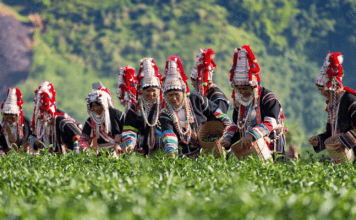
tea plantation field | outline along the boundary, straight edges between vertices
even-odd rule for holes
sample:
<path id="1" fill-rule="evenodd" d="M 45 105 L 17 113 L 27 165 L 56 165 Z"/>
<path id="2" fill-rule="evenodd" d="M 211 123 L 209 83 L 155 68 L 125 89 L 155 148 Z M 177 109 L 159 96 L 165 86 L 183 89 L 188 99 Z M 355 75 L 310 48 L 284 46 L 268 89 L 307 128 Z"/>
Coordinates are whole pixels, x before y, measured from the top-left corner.
<path id="1" fill-rule="evenodd" d="M 215 159 L 211 157 L 200 158 L 195 161 L 185 158 L 173 160 L 163 156 L 144 158 L 140 156 L 134 156 L 118 159 L 93 156 L 68 154 L 60 157 L 47 153 L 39 157 L 15 154 L 0 158 L 0 219 L 175 219 L 340 219 L 355 218 L 356 214 L 356 170 L 354 165 L 335 165 L 328 161 L 319 163 L 311 158 L 294 161 L 264 164 L 256 158 L 250 158 L 246 161 Z"/>

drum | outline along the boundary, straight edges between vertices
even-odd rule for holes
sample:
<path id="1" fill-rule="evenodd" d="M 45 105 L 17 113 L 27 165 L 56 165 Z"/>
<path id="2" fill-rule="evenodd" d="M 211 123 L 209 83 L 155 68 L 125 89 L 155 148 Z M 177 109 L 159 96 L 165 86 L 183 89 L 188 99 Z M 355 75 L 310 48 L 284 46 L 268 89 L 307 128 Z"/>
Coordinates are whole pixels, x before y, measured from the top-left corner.
<path id="1" fill-rule="evenodd" d="M 208 155 L 212 153 L 213 153 L 215 158 L 226 157 L 226 152 L 224 148 L 220 145 L 221 140 L 222 140 L 224 135 L 225 127 L 222 122 L 218 121 L 209 121 L 200 126 L 199 130 L 198 131 L 198 136 L 199 144 L 202 149 L 204 149 L 204 151 L 203 155 Z"/>
<path id="2" fill-rule="evenodd" d="M 251 155 L 255 156 L 257 155 L 261 156 L 264 161 L 269 161 L 269 160 L 273 161 L 273 158 L 271 152 L 268 147 L 263 137 L 252 143 L 252 148 L 247 149 L 243 149 L 241 144 L 243 139 L 240 140 L 231 146 L 231 149 L 239 160 L 242 159 L 246 159 L 247 156 Z"/>
<path id="3" fill-rule="evenodd" d="M 343 164 L 347 163 L 351 163 L 355 161 L 355 156 L 354 151 L 355 150 L 351 149 L 350 150 L 344 147 L 341 152 L 337 152 L 336 153 L 335 148 L 340 142 L 338 138 L 338 137 L 342 135 L 343 134 L 339 134 L 328 138 L 328 139 L 325 140 L 326 151 L 327 150 L 330 156 L 334 161 L 335 163 L 339 163 Z"/>

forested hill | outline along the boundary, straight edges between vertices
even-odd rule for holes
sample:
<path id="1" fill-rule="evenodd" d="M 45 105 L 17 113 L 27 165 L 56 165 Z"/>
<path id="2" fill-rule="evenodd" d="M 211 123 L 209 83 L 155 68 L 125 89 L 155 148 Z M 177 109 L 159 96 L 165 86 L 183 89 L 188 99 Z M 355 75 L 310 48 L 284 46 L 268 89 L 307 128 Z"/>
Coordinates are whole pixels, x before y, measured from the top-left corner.
<path id="1" fill-rule="evenodd" d="M 144 57 L 153 57 L 163 74 L 165 60 L 171 55 L 175 54 L 181 57 L 186 73 L 190 72 L 200 48 L 213 48 L 216 53 L 216 62 L 218 67 L 213 80 L 230 96 L 231 91 L 228 85 L 228 72 L 231 66 L 234 48 L 246 44 L 250 44 L 260 64 L 262 81 L 264 86 L 274 91 L 281 100 L 290 130 L 296 134 L 293 141 L 305 140 L 305 136 L 323 129 L 326 120 L 325 103 L 314 85 L 314 80 L 328 51 L 344 53 L 345 84 L 356 89 L 354 75 L 356 52 L 356 0 L 313 0 L 308 1 L 294 0 L 208 0 L 204 1 L 192 0 L 81 0 L 0 0 L 3 4 L 15 11 L 20 16 L 28 16 L 37 12 L 44 20 L 45 29 L 41 32 L 37 30 L 34 34 L 33 56 L 28 79 L 18 85 L 24 93 L 26 115 L 31 116 L 33 92 L 44 79 L 54 83 L 57 94 L 57 103 L 59 107 L 83 122 L 87 116 L 85 98 L 90 89 L 92 83 L 100 80 L 115 96 L 118 67 L 132 65 L 138 70 L 139 61 Z M 115 106 L 119 107 L 119 103 L 115 97 Z"/>

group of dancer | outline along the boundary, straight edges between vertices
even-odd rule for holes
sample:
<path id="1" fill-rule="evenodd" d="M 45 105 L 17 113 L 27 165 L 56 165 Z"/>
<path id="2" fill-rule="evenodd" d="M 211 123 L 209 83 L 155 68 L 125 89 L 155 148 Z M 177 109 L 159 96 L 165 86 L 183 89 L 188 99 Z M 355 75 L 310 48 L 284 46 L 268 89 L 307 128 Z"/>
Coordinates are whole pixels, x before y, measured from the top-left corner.
<path id="1" fill-rule="evenodd" d="M 252 151 L 257 142 L 268 148 L 270 154 L 285 154 L 284 119 L 281 103 L 273 92 L 263 87 L 259 76 L 260 68 L 249 44 L 235 49 L 229 81 L 232 91 L 233 104 L 229 106 L 229 100 L 213 81 L 213 73 L 217 66 L 214 61 L 215 54 L 212 49 L 200 49 L 190 76 L 192 86 L 196 89 L 196 94 L 189 94 L 188 80 L 179 56 L 171 56 L 166 62 L 163 78 L 153 58 L 145 58 L 140 61 L 140 67 L 136 76 L 134 67 L 128 66 L 120 68 L 117 93 L 120 103 L 125 106 L 125 114 L 114 108 L 111 93 L 100 83 L 94 83 L 92 89 L 86 98 L 88 117 L 83 126 L 56 106 L 56 93 L 52 83 L 44 81 L 35 92 L 33 117 L 31 121 L 23 115 L 22 105 L 23 101 L 19 88 L 9 88 L 6 98 L 1 105 L 2 120 L 0 126 L 0 154 L 5 155 L 10 151 L 38 154 L 41 149 L 51 146 L 50 151 L 63 154 L 69 151 L 80 153 L 92 148 L 98 153 L 98 149 L 109 149 L 115 157 L 119 154 L 129 154 L 136 152 L 146 155 L 154 154 L 157 150 L 162 149 L 170 156 L 175 157 L 185 156 L 195 158 L 201 153 L 198 132 L 201 126 L 208 121 L 218 121 L 224 125 L 223 135 L 219 140 L 219 145 L 228 151 L 237 141 L 245 151 Z M 328 100 L 327 107 L 328 115 L 327 132 L 309 139 L 317 153 L 326 148 L 324 143 L 328 137 L 338 135 L 340 144 L 336 150 L 353 149 L 356 143 L 356 132 L 352 129 L 356 114 L 356 93 L 352 90 L 342 86 L 342 57 L 340 53 L 329 53 L 316 80 L 317 87 Z M 230 106 L 234 109 L 232 121 L 226 114 Z"/>

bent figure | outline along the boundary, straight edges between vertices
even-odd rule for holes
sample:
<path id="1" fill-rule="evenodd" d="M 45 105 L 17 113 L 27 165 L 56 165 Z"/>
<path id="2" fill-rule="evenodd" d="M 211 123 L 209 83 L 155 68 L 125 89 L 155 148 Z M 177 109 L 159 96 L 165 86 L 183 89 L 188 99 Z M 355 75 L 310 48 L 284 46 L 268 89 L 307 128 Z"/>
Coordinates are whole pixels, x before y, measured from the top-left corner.
<path id="1" fill-rule="evenodd" d="M 238 130 L 232 139 L 232 143 L 240 141 L 242 149 L 236 149 L 242 151 L 251 149 L 257 149 L 251 146 L 258 144 L 261 151 L 263 147 L 265 153 L 258 153 L 265 158 L 270 158 L 273 152 L 284 155 L 285 151 L 285 143 L 282 107 L 276 95 L 271 91 L 261 86 L 259 74 L 260 69 L 250 46 L 245 45 L 235 50 L 232 69 L 230 71 L 230 83 L 233 90 L 232 96 L 234 100 L 233 122 L 237 124 Z"/>
<path id="2" fill-rule="evenodd" d="M 190 74 L 192 86 L 194 87 L 198 95 L 202 95 L 212 102 L 218 105 L 222 112 L 226 114 L 229 108 L 229 100 L 216 84 L 213 83 L 213 75 L 214 71 L 217 67 L 213 59 L 214 59 L 215 54 L 213 50 L 209 48 L 206 50 L 200 49 L 200 53 L 197 57 L 196 62 Z"/>
<path id="3" fill-rule="evenodd" d="M 64 112 L 58 109 L 56 103 L 56 93 L 52 83 L 44 81 L 40 86 L 38 90 L 35 91 L 35 95 L 34 102 L 35 106 L 31 126 L 33 133 L 32 137 L 30 139 L 31 148 L 35 154 L 39 154 L 39 150 L 52 145 L 50 152 L 57 152 L 61 154 L 66 153 L 67 149 L 73 150 L 77 147 L 81 131 L 81 125 L 74 119 Z"/>
<path id="4" fill-rule="evenodd" d="M 17 88 L 9 88 L 7 92 L 7 98 L 3 101 L 1 105 L 1 109 L 2 119 L 0 123 L 0 155 L 4 155 L 11 150 L 13 150 L 19 153 L 26 152 L 28 151 L 29 142 L 28 139 L 31 134 L 30 121 L 28 118 L 23 115 L 23 111 L 22 107 L 23 105 L 23 101 L 21 91 Z"/>
<path id="5" fill-rule="evenodd" d="M 112 98 L 109 91 L 100 82 L 93 84 L 93 88 L 89 94 L 86 100 L 87 104 L 87 109 L 89 117 L 85 123 L 82 133 L 80 137 L 80 141 L 79 145 L 81 150 L 86 149 L 92 146 L 96 152 L 98 148 L 105 149 L 110 149 L 116 156 L 121 150 L 120 143 L 121 145 L 121 139 L 122 129 L 124 122 L 124 116 L 122 112 L 114 108 Z"/>
<path id="6" fill-rule="evenodd" d="M 146 58 L 141 60 L 140 69 L 137 77 L 138 83 L 138 103 L 133 103 L 126 113 L 123 134 L 123 142 L 122 147 L 124 151 L 131 151 L 136 150 L 145 155 L 149 155 L 163 147 L 160 134 L 160 124 L 158 120 L 162 102 L 160 88 L 161 90 L 161 75 L 153 59 L 154 58 Z"/>
<path id="7" fill-rule="evenodd" d="M 348 154 L 350 150 L 353 150 L 356 145 L 356 131 L 355 127 L 356 123 L 356 92 L 349 88 L 343 86 L 342 83 L 343 70 L 342 66 L 343 58 L 341 53 L 328 53 L 325 59 L 321 70 L 317 76 L 315 83 L 318 89 L 327 101 L 327 110 L 328 114 L 326 128 L 325 132 L 316 136 L 309 138 L 309 142 L 313 147 L 316 153 L 318 153 L 326 149 L 326 144 L 328 140 L 333 142 L 328 150 L 335 162 L 347 162 L 345 161 L 354 162 L 354 154 Z M 342 159 L 338 156 L 334 156 L 333 152 L 340 153 L 344 152 L 345 154 Z M 348 155 L 346 159 L 346 154 Z"/>
<path id="8" fill-rule="evenodd" d="M 224 147 L 228 147 L 232 137 L 236 131 L 236 127 L 227 116 L 219 109 L 217 105 L 211 102 L 206 98 L 196 95 L 190 95 L 188 99 L 189 90 L 187 85 L 187 78 L 185 74 L 179 57 L 172 56 L 166 63 L 165 76 L 163 83 L 163 88 L 165 105 L 161 112 L 160 121 L 162 127 L 164 147 L 167 154 L 175 157 L 175 154 L 182 156 L 196 157 L 200 151 L 200 147 L 198 143 L 197 135 L 198 127 L 207 121 L 214 120 L 219 120 L 224 124 L 225 128 L 224 137 L 220 144 Z"/>

